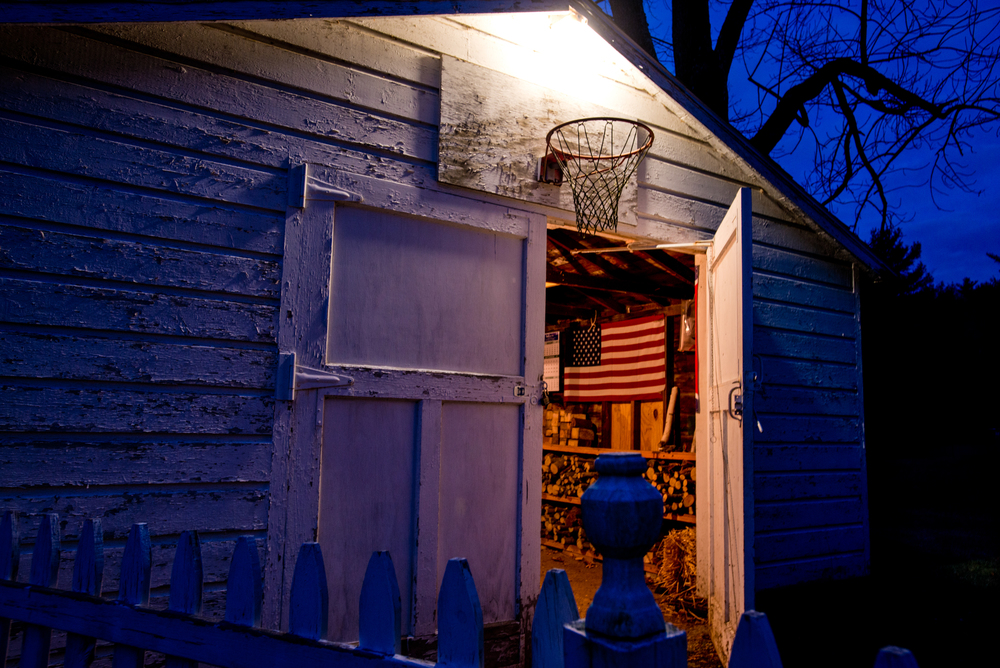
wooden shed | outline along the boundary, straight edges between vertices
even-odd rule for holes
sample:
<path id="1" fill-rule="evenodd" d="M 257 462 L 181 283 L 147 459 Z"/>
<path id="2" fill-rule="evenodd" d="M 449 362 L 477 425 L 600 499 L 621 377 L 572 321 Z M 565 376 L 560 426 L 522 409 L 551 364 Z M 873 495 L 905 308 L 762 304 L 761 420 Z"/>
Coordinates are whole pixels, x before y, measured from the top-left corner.
<path id="1" fill-rule="evenodd" d="M 206 581 L 224 582 L 233 540 L 248 533 L 259 538 L 264 563 L 265 623 L 282 624 L 297 546 L 307 539 L 321 542 L 330 580 L 330 639 L 353 640 L 361 578 L 371 550 L 390 549 L 402 589 L 405 635 L 433 637 L 437 589 L 448 557 L 468 557 L 493 643 L 516 640 L 498 665 L 517 663 L 539 582 L 542 433 L 541 387 L 547 283 L 575 288 L 583 301 L 609 289 L 627 312 L 647 300 L 671 305 L 698 292 L 700 402 L 696 410 L 699 572 L 718 648 L 726 654 L 740 614 L 763 588 L 866 573 L 869 550 L 862 401 L 859 275 L 881 267 L 863 243 L 727 124 L 720 121 L 586 0 L 403 2 L 328 1 L 255 3 L 220 0 L 194 3 L 6 2 L 0 5 L 0 433 L 0 507 L 21 510 L 24 535 L 41 512 L 60 512 L 64 548 L 72 549 L 81 517 L 103 517 L 108 546 L 120 550 L 132 521 L 148 521 L 154 544 L 154 593 L 168 581 L 170 548 L 181 530 L 198 529 L 204 545 Z M 655 130 L 655 143 L 623 197 L 615 235 L 577 236 L 570 191 L 535 178 L 549 128 L 590 115 L 637 119 Z M 555 266 L 546 247 L 620 245 L 678 244 L 649 250 L 641 282 L 610 258 L 577 272 Z"/>

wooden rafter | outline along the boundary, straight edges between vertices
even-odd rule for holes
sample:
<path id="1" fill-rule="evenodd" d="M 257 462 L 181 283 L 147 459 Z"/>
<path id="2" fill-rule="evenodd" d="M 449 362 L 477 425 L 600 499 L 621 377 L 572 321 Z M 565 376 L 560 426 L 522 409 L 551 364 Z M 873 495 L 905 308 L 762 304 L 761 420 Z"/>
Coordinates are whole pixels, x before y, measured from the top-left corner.
<path id="1" fill-rule="evenodd" d="M 585 276 L 565 273 L 549 266 L 546 273 L 546 283 L 588 290 L 596 290 L 605 292 L 640 295 L 648 299 L 691 299 L 693 295 L 693 287 L 689 285 L 675 287 L 658 285 L 651 283 Z"/>

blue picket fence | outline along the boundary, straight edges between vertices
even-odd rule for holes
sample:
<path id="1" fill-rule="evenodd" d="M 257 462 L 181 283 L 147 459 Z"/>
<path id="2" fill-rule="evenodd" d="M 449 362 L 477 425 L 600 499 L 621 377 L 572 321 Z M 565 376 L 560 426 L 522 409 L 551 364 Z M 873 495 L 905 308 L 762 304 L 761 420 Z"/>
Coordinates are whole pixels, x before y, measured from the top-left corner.
<path id="1" fill-rule="evenodd" d="M 61 556 L 57 514 L 40 517 L 27 582 L 17 582 L 20 546 L 17 514 L 7 511 L 0 520 L 0 666 L 7 662 L 12 620 L 22 623 L 20 668 L 44 668 L 49 665 L 52 629 L 67 632 L 62 662 L 66 668 L 89 668 L 98 640 L 113 644 L 113 668 L 143 668 L 147 650 L 165 654 L 167 668 L 197 668 L 197 662 L 228 668 L 295 665 L 335 668 L 389 666 L 482 668 L 484 664 L 482 612 L 472 575 L 465 559 L 449 560 L 438 595 L 438 655 L 436 664 L 400 655 L 401 602 L 395 572 L 388 552 L 373 553 L 363 581 L 359 617 L 359 642 L 355 645 L 326 641 L 328 594 L 322 555 L 318 543 L 302 544 L 295 565 L 289 604 L 289 630 L 286 634 L 260 628 L 263 591 L 258 549 L 253 538 L 241 538 L 235 547 L 228 574 L 224 622 L 214 622 L 200 617 L 203 584 L 200 545 L 196 531 L 181 533 L 171 572 L 168 610 L 150 609 L 151 544 L 145 523 L 132 526 L 122 558 L 117 602 L 100 597 L 104 563 L 101 521 L 86 520 L 76 547 L 71 592 L 54 589 Z M 658 537 L 662 498 L 642 477 L 647 465 L 639 454 L 601 455 L 597 461 L 598 479 L 583 496 L 583 519 L 588 536 L 604 557 L 602 582 L 584 621 L 580 618 L 570 584 L 563 570 L 548 571 L 537 602 L 532 631 L 532 665 L 536 668 L 630 667 L 635 668 L 686 668 L 686 634 L 666 622 L 644 580 L 642 557 Z M 750 611 L 741 618 L 729 662 L 730 668 L 780 668 L 781 661 L 765 615 Z M 896 647 L 881 650 L 874 668 L 917 668 L 911 653 Z"/>

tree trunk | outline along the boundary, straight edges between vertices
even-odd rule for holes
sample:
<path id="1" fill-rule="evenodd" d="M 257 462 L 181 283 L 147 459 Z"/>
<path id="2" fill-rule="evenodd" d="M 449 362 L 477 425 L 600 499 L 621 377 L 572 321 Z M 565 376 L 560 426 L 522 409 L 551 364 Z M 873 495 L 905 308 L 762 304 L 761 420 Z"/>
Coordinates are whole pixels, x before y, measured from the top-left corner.
<path id="1" fill-rule="evenodd" d="M 674 0 L 672 17 L 675 75 L 690 91 L 724 120 L 728 120 L 728 80 L 712 45 L 708 0 Z"/>
<path id="2" fill-rule="evenodd" d="M 657 58 L 642 0 L 609 0 L 614 22 L 620 28 L 644 50 L 655 59 Z"/>

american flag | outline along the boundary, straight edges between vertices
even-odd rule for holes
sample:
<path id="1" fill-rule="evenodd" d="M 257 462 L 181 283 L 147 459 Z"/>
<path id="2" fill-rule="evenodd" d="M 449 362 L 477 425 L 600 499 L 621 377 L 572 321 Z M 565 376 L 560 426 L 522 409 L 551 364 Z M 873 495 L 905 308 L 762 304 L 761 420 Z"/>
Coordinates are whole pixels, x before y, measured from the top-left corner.
<path id="1" fill-rule="evenodd" d="M 566 366 L 564 374 L 564 400 L 592 402 L 611 401 L 629 401 L 661 398 L 666 381 L 665 348 L 665 325 L 663 316 L 653 316 L 603 324 L 600 329 L 600 362 L 595 366 Z"/>

